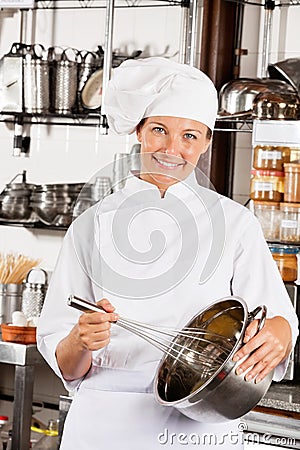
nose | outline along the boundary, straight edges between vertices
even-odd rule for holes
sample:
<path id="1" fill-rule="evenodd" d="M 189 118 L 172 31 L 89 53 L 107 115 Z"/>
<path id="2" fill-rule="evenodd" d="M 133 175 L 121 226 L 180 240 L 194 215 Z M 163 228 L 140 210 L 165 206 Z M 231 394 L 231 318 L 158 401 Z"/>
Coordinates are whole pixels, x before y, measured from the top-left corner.
<path id="1" fill-rule="evenodd" d="M 180 156 L 181 152 L 180 151 L 180 146 L 178 140 L 173 136 L 168 136 L 168 138 L 165 147 L 165 154 L 172 156 Z"/>

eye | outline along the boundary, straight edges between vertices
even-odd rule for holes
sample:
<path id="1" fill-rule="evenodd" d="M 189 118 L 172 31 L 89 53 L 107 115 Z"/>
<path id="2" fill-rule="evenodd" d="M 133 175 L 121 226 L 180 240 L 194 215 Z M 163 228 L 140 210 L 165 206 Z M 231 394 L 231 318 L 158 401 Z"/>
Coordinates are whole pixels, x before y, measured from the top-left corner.
<path id="1" fill-rule="evenodd" d="M 196 135 L 195 135 L 191 133 L 186 133 L 185 132 L 184 137 L 191 140 L 193 139 L 197 139 Z"/>
<path id="2" fill-rule="evenodd" d="M 153 127 L 152 131 L 153 131 L 159 134 L 164 134 L 165 132 L 164 128 L 159 126 L 154 126 L 156 127 Z"/>

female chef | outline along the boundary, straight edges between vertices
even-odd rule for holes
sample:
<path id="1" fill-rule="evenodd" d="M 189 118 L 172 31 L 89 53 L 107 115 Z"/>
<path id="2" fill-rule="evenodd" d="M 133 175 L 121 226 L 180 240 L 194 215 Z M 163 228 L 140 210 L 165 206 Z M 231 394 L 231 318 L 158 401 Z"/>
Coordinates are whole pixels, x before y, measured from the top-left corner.
<path id="1" fill-rule="evenodd" d="M 242 449 L 243 443 L 238 420 L 222 423 L 202 423 L 189 419 L 175 409 L 157 404 L 153 394 L 153 380 L 161 355 L 160 351 L 143 340 L 112 323 L 121 315 L 142 322 L 175 328 L 183 327 L 199 310 L 224 297 L 232 294 L 244 298 L 250 311 L 262 303 L 268 307 L 268 317 L 264 327 L 257 333 L 257 320 L 253 321 L 247 328 L 243 346 L 235 356 L 236 360 L 245 357 L 237 370 L 249 381 L 258 383 L 274 368 L 274 381 L 283 377 L 291 349 L 297 337 L 297 318 L 257 221 L 249 210 L 209 189 L 199 186 L 195 169 L 199 158 L 209 146 L 217 110 L 217 93 L 210 79 L 198 69 L 162 58 L 149 58 L 142 60 L 128 60 L 116 69 L 107 89 L 105 107 L 110 129 L 119 135 L 135 133 L 141 145 L 141 166 L 138 173 L 130 173 L 123 189 L 105 198 L 76 219 L 67 232 L 50 285 L 38 327 L 38 348 L 69 391 L 75 394 L 64 427 L 61 450 L 153 450 L 167 448 Z M 66 304 L 70 294 L 100 303 L 106 312 L 81 313 Z"/>

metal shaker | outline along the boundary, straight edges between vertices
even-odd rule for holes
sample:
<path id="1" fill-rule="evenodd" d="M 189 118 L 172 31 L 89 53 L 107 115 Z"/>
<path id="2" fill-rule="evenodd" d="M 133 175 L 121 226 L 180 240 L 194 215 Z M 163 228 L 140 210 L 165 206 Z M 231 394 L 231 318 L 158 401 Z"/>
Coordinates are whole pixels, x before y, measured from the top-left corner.
<path id="1" fill-rule="evenodd" d="M 43 269 L 37 268 L 32 268 L 28 273 L 25 281 L 24 286 L 22 297 L 22 310 L 25 315 L 28 319 L 40 316 L 46 293 L 47 289 L 47 273 Z M 43 276 L 43 282 L 34 282 L 30 281 L 30 275 L 32 275 L 33 271 L 40 271 Z"/>
<path id="2" fill-rule="evenodd" d="M 21 310 L 22 298 L 23 284 L 0 284 L 0 323 L 12 323 L 12 312 Z"/>
<path id="3" fill-rule="evenodd" d="M 78 65 L 78 51 L 71 48 L 67 48 L 60 54 L 60 59 L 55 61 L 54 70 L 54 91 L 55 95 L 54 100 L 54 109 L 57 114 L 67 114 L 72 112 L 72 108 L 76 105 L 77 90 L 78 78 L 77 79 Z"/>

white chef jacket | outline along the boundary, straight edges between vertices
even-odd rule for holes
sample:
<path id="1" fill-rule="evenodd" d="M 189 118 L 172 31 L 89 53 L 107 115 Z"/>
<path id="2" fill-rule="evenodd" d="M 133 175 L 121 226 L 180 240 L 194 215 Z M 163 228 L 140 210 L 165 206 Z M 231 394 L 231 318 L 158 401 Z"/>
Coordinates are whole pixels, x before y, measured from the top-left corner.
<path id="1" fill-rule="evenodd" d="M 74 391 L 74 398 L 66 420 L 61 450 L 115 450 L 120 449 L 137 450 L 176 449 L 200 447 L 204 449 L 242 449 L 242 434 L 239 430 L 239 420 L 222 423 L 201 423 L 186 417 L 174 408 L 157 404 L 153 394 L 153 378 L 162 355 L 159 350 L 139 337 L 112 324 L 110 344 L 103 349 L 93 352 L 91 369 L 83 379 L 65 382 L 57 365 L 55 352 L 58 342 L 67 335 L 78 319 L 80 312 L 67 305 L 67 298 L 71 293 L 94 302 L 107 297 L 120 315 L 145 323 L 176 328 L 182 327 L 197 313 L 211 303 L 233 294 L 244 299 L 250 312 L 263 303 L 267 306 L 268 318 L 279 314 L 288 320 L 292 328 L 294 344 L 298 333 L 298 321 L 278 270 L 265 241 L 258 221 L 250 211 L 233 201 L 198 185 L 193 173 L 187 180 L 170 186 L 162 199 L 157 187 L 134 176 L 128 180 L 124 189 L 107 197 L 77 218 L 68 230 L 51 280 L 38 326 L 38 348 L 57 375 L 61 377 L 67 389 Z M 281 380 L 287 365 L 284 361 L 275 369 L 274 380 Z"/>

